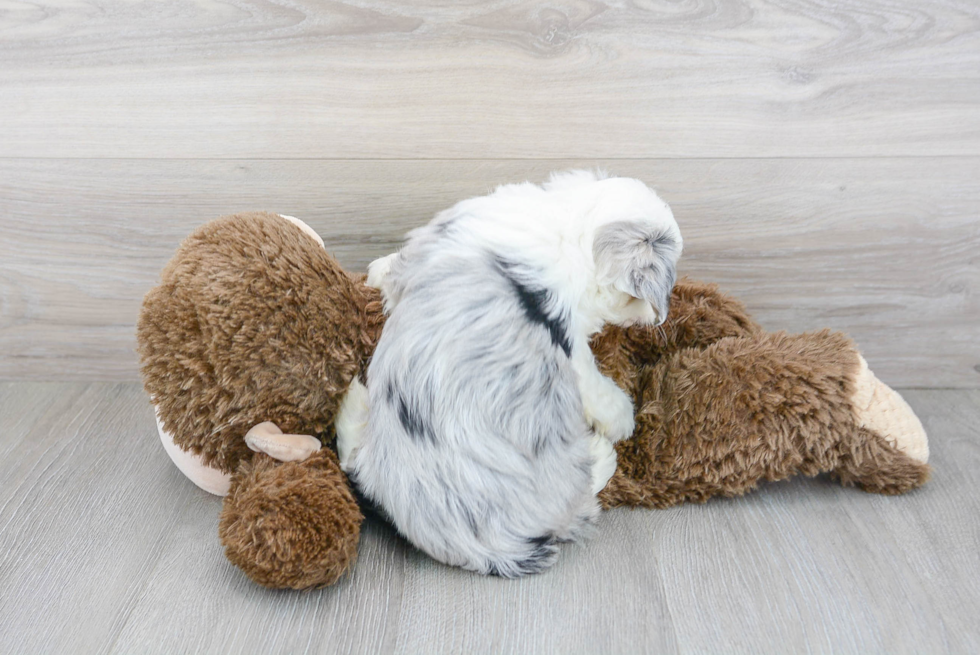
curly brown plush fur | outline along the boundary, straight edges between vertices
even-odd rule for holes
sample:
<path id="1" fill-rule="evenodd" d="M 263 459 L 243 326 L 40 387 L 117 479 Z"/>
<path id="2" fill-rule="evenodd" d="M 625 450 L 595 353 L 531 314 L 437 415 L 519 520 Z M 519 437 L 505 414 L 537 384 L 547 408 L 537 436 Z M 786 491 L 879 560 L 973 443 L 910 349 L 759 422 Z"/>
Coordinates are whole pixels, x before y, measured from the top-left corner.
<path id="1" fill-rule="evenodd" d="M 241 460 L 252 456 L 242 437 L 257 422 L 272 421 L 287 433 L 313 434 L 326 444 L 334 438 L 332 425 L 341 397 L 373 351 L 384 320 L 379 293 L 342 270 L 338 263 L 294 225 L 273 214 L 255 213 L 224 217 L 206 224 L 187 237 L 161 274 L 162 282 L 146 295 L 138 324 L 138 348 L 144 385 L 166 429 L 173 435 L 177 446 L 203 456 L 204 463 L 233 474 Z"/>
<path id="2" fill-rule="evenodd" d="M 353 377 L 364 371 L 385 322 L 378 293 L 347 273 L 308 236 L 276 214 L 226 216 L 202 227 L 185 241 L 163 273 L 161 284 L 146 296 L 137 331 L 145 387 L 177 446 L 200 455 L 205 463 L 235 475 L 221 516 L 220 535 L 229 559 L 262 585 L 299 588 L 331 584 L 353 564 L 362 516 L 331 450 L 324 449 L 303 462 L 284 464 L 248 450 L 243 435 L 255 424 L 271 420 L 288 433 L 313 434 L 330 447 L 338 404 Z M 735 496 L 752 489 L 761 481 L 829 472 L 844 482 L 877 493 L 900 493 L 923 484 L 930 468 L 893 447 L 887 438 L 859 424 L 854 399 L 860 356 L 847 336 L 827 331 L 797 335 L 764 333 L 739 303 L 712 286 L 682 279 L 674 290 L 669 319 L 662 327 L 608 328 L 594 339 L 593 348 L 601 369 L 635 397 L 638 425 L 633 438 L 617 444 L 618 469 L 600 496 L 605 506 L 665 507 L 684 501 L 703 502 L 714 495 Z"/>
<path id="3" fill-rule="evenodd" d="M 762 480 L 774 481 L 794 476 L 834 472 L 844 483 L 854 483 L 869 491 L 898 494 L 926 482 L 930 468 L 897 451 L 879 436 L 856 426 L 851 405 L 858 354 L 844 334 L 825 332 L 797 335 L 758 333 L 743 337 L 727 336 L 704 348 L 690 347 L 668 355 L 655 365 L 643 367 L 633 387 L 637 410 L 637 428 L 633 438 L 617 445 L 620 466 L 600 496 L 606 507 L 622 505 L 662 508 L 685 501 L 704 502 L 713 495 L 736 496 L 751 490 Z"/>
<path id="4" fill-rule="evenodd" d="M 354 563 L 362 515 L 349 491 L 349 482 L 326 450 L 301 464 L 282 464 L 255 454 L 245 445 L 244 435 L 255 423 L 270 420 L 287 432 L 315 435 L 326 446 L 334 441 L 333 423 L 342 395 L 373 352 L 384 320 L 379 293 L 363 284 L 363 277 L 352 276 L 297 227 L 274 214 L 258 213 L 224 217 L 206 224 L 187 237 L 163 272 L 161 283 L 146 295 L 138 324 L 138 348 L 144 385 L 164 425 L 178 446 L 201 456 L 204 463 L 235 476 L 222 513 L 220 533 L 228 558 L 261 585 L 298 588 L 330 584 Z"/>
<path id="5" fill-rule="evenodd" d="M 303 588 L 333 584 L 354 563 L 362 515 L 334 453 L 327 449 L 322 449 L 303 462 L 280 463 L 261 453 L 242 465 L 233 477 L 231 490 L 225 501 L 219 527 L 219 535 L 226 548 L 226 556 L 254 580 L 265 586 Z"/>

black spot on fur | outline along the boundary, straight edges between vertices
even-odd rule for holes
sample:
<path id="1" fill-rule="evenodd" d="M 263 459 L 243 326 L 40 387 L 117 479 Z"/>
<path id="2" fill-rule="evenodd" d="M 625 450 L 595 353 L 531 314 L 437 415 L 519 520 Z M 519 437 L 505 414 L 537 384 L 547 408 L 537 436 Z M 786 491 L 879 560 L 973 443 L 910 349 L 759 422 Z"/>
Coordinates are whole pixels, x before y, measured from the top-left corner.
<path id="1" fill-rule="evenodd" d="M 649 247 L 653 249 L 655 253 L 661 256 L 667 255 L 677 247 L 677 242 L 673 237 L 666 233 L 660 233 L 658 234 L 652 234 L 645 237 L 644 241 Z"/>
<path id="2" fill-rule="evenodd" d="M 550 316 L 546 309 L 549 292 L 545 289 L 533 289 L 526 285 L 516 278 L 512 271 L 514 265 L 503 260 L 497 259 L 498 268 L 511 285 L 515 292 L 523 310 L 529 321 L 540 325 L 547 329 L 554 345 L 562 349 L 566 356 L 571 356 L 571 345 L 565 324 L 561 317 Z"/>
<path id="3" fill-rule="evenodd" d="M 457 221 L 458 217 L 454 217 L 443 221 L 435 226 L 437 234 L 441 235 L 445 235 L 453 225 Z"/>
<path id="4" fill-rule="evenodd" d="M 566 430 L 560 429 L 560 426 L 554 426 L 547 428 L 540 428 L 543 430 L 536 434 L 532 446 L 532 453 L 535 458 L 539 457 L 545 450 L 558 443 L 567 444 L 569 440 L 569 434 Z"/>
<path id="5" fill-rule="evenodd" d="M 553 535 L 546 534 L 537 537 L 527 538 L 528 543 L 537 546 L 543 546 L 549 543 L 555 539 Z"/>
<path id="6" fill-rule="evenodd" d="M 555 555 L 557 550 L 556 541 L 553 535 L 544 535 L 528 539 L 528 543 L 534 545 L 534 548 L 529 556 L 514 563 L 522 574 L 532 574 L 537 573 L 546 568 Z"/>
<path id="7" fill-rule="evenodd" d="M 513 577 L 538 573 L 545 569 L 553 562 L 557 552 L 556 538 L 552 535 L 548 534 L 527 539 L 527 543 L 533 547 L 529 555 L 524 558 L 511 563 L 506 567 L 507 573 L 503 573 L 498 562 L 489 561 L 487 574 L 502 577 Z"/>
<path id="8" fill-rule="evenodd" d="M 435 438 L 432 430 L 428 427 L 417 408 L 410 405 L 403 396 L 399 395 L 398 400 L 398 417 L 401 424 L 411 438 L 417 441 L 421 441 L 426 440 L 433 444 L 435 443 Z"/>
<path id="9" fill-rule="evenodd" d="M 470 509 L 465 506 L 461 506 L 461 510 L 466 521 L 474 537 L 479 539 L 479 527 L 475 517 Z"/>

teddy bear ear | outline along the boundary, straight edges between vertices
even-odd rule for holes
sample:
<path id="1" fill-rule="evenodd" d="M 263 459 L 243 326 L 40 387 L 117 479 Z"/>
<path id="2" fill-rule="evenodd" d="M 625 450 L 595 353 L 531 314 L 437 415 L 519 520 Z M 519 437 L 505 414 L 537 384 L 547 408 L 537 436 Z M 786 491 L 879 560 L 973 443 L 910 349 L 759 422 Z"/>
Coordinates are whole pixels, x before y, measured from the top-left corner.
<path id="1" fill-rule="evenodd" d="M 676 280 L 676 266 L 681 250 L 681 242 L 667 230 L 645 221 L 629 220 L 612 222 L 598 227 L 593 244 L 593 253 L 598 281 L 602 284 L 610 284 L 620 291 L 650 303 L 656 310 L 661 320 L 668 315 L 671 292 Z"/>

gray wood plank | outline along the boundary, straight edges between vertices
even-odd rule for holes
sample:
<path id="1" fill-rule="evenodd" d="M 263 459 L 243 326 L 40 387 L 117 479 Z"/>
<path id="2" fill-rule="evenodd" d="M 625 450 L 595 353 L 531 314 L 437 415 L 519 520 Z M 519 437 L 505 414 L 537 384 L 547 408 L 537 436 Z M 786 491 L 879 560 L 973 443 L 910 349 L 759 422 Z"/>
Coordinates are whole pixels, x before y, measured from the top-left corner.
<path id="1" fill-rule="evenodd" d="M 401 607 L 405 545 L 386 527 L 374 523 L 366 524 L 359 551 L 359 561 L 353 573 L 329 589 L 307 592 L 262 589 L 251 582 L 226 561 L 217 538 L 217 522 L 210 515 L 203 523 L 187 521 L 181 526 L 179 534 L 162 555 L 161 564 L 152 573 L 140 597 L 132 603 L 128 621 L 114 643 L 112 653 L 190 652 L 229 653 L 390 653 Z M 159 625 L 179 624 L 182 628 L 162 635 Z M 208 499 L 212 510 L 220 504 L 218 499 Z"/>
<path id="2" fill-rule="evenodd" d="M 3 385 L 0 409 L 0 550 L 0 653 L 97 652 L 107 649 L 123 625 L 150 572 L 158 565 L 162 548 L 175 537 L 173 527 L 196 504 L 206 500 L 189 487 L 153 440 L 152 414 L 144 395 L 136 385 L 77 384 Z M 30 423 L 19 439 L 10 436 L 8 426 Z M 206 502 L 208 514 L 216 521 L 214 504 Z"/>
<path id="3" fill-rule="evenodd" d="M 884 498 L 842 488 L 824 478 L 769 485 L 749 496 L 656 512 L 616 510 L 603 516 L 596 539 L 577 549 L 566 549 L 554 571 L 498 589 L 495 585 L 437 565 L 412 552 L 405 585 L 420 590 L 415 601 L 406 604 L 411 626 L 439 626 L 402 632 L 398 652 L 676 652 L 713 653 L 858 652 L 862 653 L 973 652 L 980 646 L 980 632 L 972 615 L 980 600 L 973 581 L 980 575 L 980 504 L 973 490 L 980 461 L 980 396 L 975 392 L 905 391 L 906 398 L 924 418 L 933 438 L 936 479 L 923 489 L 904 497 Z M 454 639 L 440 647 L 432 633 L 448 634 Z M 498 642 L 487 636 L 504 633 Z"/>
<path id="4" fill-rule="evenodd" d="M 441 652 L 468 653 L 563 653 L 586 652 L 621 653 L 682 653 L 685 645 L 678 635 L 669 591 L 662 574 L 664 552 L 653 547 L 652 534 L 668 516 L 664 515 L 651 523 L 649 514 L 615 510 L 602 517 L 595 538 L 581 545 L 565 546 L 556 565 L 544 574 L 515 581 L 481 577 L 441 565 L 417 551 L 409 550 L 405 567 L 405 592 L 395 653 Z"/>
<path id="5" fill-rule="evenodd" d="M 224 653 L 497 652 L 968 653 L 980 650 L 980 598 L 974 582 L 980 577 L 980 498 L 980 391 L 904 391 L 930 432 L 935 478 L 923 488 L 902 497 L 882 497 L 842 488 L 823 478 L 771 484 L 745 497 L 659 511 L 614 510 L 603 515 L 594 538 L 580 546 L 566 546 L 554 570 L 515 582 L 481 577 L 439 565 L 409 547 L 385 525 L 366 524 L 355 572 L 335 587 L 310 592 L 268 591 L 250 583 L 224 559 L 216 533 L 218 501 L 193 487 L 169 463 L 153 432 L 152 415 L 136 384 L 20 383 L 0 386 L 0 652 Z"/>
<path id="6" fill-rule="evenodd" d="M 183 236 L 211 217 L 240 210 L 267 209 L 303 217 L 325 238 L 329 249 L 351 270 L 364 270 L 368 262 L 397 248 L 404 233 L 456 201 L 506 182 L 543 179 L 549 171 L 568 167 L 604 165 L 618 174 L 637 176 L 656 186 L 672 205 L 686 239 L 682 272 L 716 282 L 742 299 L 767 328 L 800 331 L 828 326 L 851 333 L 882 380 L 896 386 L 980 387 L 980 260 L 980 158 L 806 159 L 456 161 L 289 161 L 0 160 L 0 379 L 135 379 L 134 326 L 142 295 L 156 283 L 159 272 Z"/>
<path id="7" fill-rule="evenodd" d="M 0 419 L 2 423 L 3 437 L 0 441 L 0 475 L 9 480 L 13 474 L 14 468 L 30 465 L 30 459 L 19 460 L 11 454 L 40 423 L 38 418 L 43 412 L 47 421 L 51 421 L 70 409 L 73 404 L 84 391 L 84 385 L 42 386 L 3 381 L 0 385 Z M 61 393 L 56 393 L 56 389 L 60 389 Z"/>
<path id="8" fill-rule="evenodd" d="M 844 4 L 830 0 L 745 0 L 723 3 L 636 3 L 495 1 L 487 3 L 418 3 L 401 0 L 371 0 L 278 2 L 185 0 L 154 11 L 111 0 L 86 0 L 79 2 L 21 4 L 0 17 L 0 157 L 337 158 L 746 157 L 793 156 L 980 155 L 980 7 L 971 0 L 864 0 Z"/>

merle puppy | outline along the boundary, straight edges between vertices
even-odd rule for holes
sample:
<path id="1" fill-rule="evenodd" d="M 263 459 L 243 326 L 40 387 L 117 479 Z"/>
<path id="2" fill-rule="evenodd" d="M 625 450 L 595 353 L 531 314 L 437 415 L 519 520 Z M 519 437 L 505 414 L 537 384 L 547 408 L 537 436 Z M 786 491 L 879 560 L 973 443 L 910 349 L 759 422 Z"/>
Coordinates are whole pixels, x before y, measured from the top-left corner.
<path id="1" fill-rule="evenodd" d="M 596 368 L 588 340 L 607 323 L 664 322 L 683 240 L 669 207 L 641 181 L 576 171 L 555 174 L 542 186 L 525 183 L 499 187 L 489 195 L 461 202 L 410 234 L 402 251 L 371 264 L 368 283 L 381 289 L 389 316 L 367 373 L 367 388 L 355 380 L 346 396 L 337 423 L 340 462 L 366 496 L 382 506 L 403 536 L 437 560 L 482 573 L 513 577 L 541 571 L 555 561 L 558 542 L 580 538 L 600 511 L 596 497 L 616 468 L 615 452 L 610 443 L 633 434 L 632 400 Z"/>

